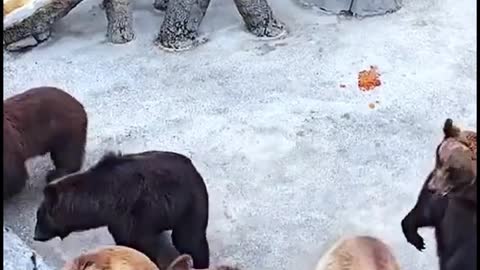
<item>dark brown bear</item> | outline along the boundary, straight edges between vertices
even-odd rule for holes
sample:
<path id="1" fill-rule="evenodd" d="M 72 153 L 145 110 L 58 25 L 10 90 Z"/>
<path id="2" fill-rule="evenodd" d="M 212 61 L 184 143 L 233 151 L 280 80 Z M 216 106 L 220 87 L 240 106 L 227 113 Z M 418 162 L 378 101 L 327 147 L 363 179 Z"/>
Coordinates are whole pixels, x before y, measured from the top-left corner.
<path id="1" fill-rule="evenodd" d="M 25 185 L 28 175 L 25 165 L 25 161 L 30 158 L 50 153 L 55 169 L 48 172 L 47 177 L 48 182 L 58 177 L 78 171 L 82 166 L 86 141 L 87 127 L 87 116 L 83 106 L 73 97 L 60 89 L 52 87 L 37 87 L 4 100 L 3 121 L 3 160 L 4 176 L 3 180 L 4 200 L 20 192 Z"/>
<path id="2" fill-rule="evenodd" d="M 173 152 L 149 151 L 141 153 L 127 155 L 108 153 L 95 165 L 84 172 L 69 175 L 48 184 L 44 190 L 44 198 L 37 212 L 34 241 L 47 241 L 57 236 L 63 239 L 71 233 L 106 226 L 117 244 L 133 248 L 147 255 L 152 261 L 157 262 L 158 249 L 153 240 L 166 230 L 172 230 L 172 241 L 178 252 L 192 255 L 195 268 L 209 268 L 209 248 L 206 235 L 208 220 L 208 195 L 205 183 L 189 158 Z"/>
<path id="3" fill-rule="evenodd" d="M 412 210 L 409 212 L 401 222 L 402 230 L 408 242 L 421 251 L 426 247 L 423 239 L 418 233 L 418 229 L 424 227 L 433 227 L 435 230 L 435 236 L 437 244 L 437 254 L 439 258 L 440 270 L 477 270 L 477 237 L 476 214 L 476 207 L 472 207 L 472 200 L 464 196 L 443 196 L 441 193 L 448 191 L 455 191 L 455 189 L 450 189 L 449 185 L 453 184 L 453 187 L 460 187 L 472 181 L 472 174 L 462 166 L 448 166 L 459 162 L 454 160 L 457 160 L 442 152 L 449 148 L 443 148 L 443 141 L 436 150 L 436 163 L 435 167 L 424 182 L 416 203 Z M 465 165 L 471 161 L 460 163 Z M 448 131 L 444 134 L 448 137 Z M 476 193 L 476 182 L 475 184 L 475 195 Z"/>
<path id="4" fill-rule="evenodd" d="M 421 252 L 425 247 L 424 239 L 418 233 L 418 229 L 424 227 L 431 227 L 435 229 L 435 235 L 437 246 L 437 253 L 439 260 L 440 270 L 477 270 L 477 228 L 475 220 L 476 211 L 459 199 L 445 196 L 441 196 L 431 193 L 426 187 L 428 179 L 422 188 L 416 203 L 412 210 L 405 217 L 401 222 L 403 233 L 409 243 L 416 247 Z"/>

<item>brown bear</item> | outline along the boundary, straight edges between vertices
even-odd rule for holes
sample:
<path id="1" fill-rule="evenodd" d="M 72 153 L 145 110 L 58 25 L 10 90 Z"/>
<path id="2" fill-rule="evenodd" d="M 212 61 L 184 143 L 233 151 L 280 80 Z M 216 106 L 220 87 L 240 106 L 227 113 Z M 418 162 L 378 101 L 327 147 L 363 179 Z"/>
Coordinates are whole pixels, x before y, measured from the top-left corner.
<path id="1" fill-rule="evenodd" d="M 157 256 L 158 246 L 153 243 L 156 236 L 167 230 L 172 230 L 172 242 L 178 252 L 192 255 L 195 268 L 209 268 L 209 247 L 206 235 L 209 207 L 207 188 L 203 179 L 188 157 L 173 152 L 149 151 L 133 154 L 107 153 L 98 163 L 84 172 L 67 175 L 48 184 L 44 189 L 44 198 L 38 209 L 34 237 L 35 241 L 47 241 L 57 236 L 63 239 L 71 233 L 106 226 L 117 244 L 133 248 L 145 254 L 158 265 Z"/>
<path id="2" fill-rule="evenodd" d="M 63 266 L 62 270 L 159 270 L 157 266 L 144 254 L 134 249 L 123 246 L 105 246 L 85 253 L 69 261 Z"/>
<path id="3" fill-rule="evenodd" d="M 434 193 L 444 196 L 456 197 L 470 203 L 476 210 L 477 198 L 477 187 L 476 178 L 477 164 L 476 157 L 477 153 L 476 138 L 476 132 L 466 130 L 465 132 L 453 125 L 452 119 L 446 119 L 444 126 L 444 137 L 441 143 L 437 146 L 435 166 L 431 173 L 430 179 L 428 183 L 427 188 Z"/>
<path id="4" fill-rule="evenodd" d="M 82 104 L 69 94 L 55 87 L 36 87 L 4 100 L 3 121 L 3 160 L 4 176 L 3 180 L 4 194 L 4 200 L 20 192 L 25 185 L 28 175 L 25 165 L 25 161 L 30 158 L 50 153 L 55 168 L 47 173 L 47 181 L 80 170 L 83 162 L 85 149 L 87 130 L 87 115 Z"/>
<path id="5" fill-rule="evenodd" d="M 402 231 L 407 241 L 420 251 L 425 249 L 424 239 L 418 233 L 418 229 L 425 227 L 433 227 L 435 231 L 435 237 L 437 245 L 437 253 L 441 270 L 472 270 L 477 269 L 477 228 L 475 218 L 476 214 L 474 210 L 459 199 L 453 197 L 441 196 L 431 193 L 426 187 L 428 179 L 424 184 L 421 190 L 416 203 L 412 210 L 409 212 L 401 222 Z"/>
<path id="6" fill-rule="evenodd" d="M 179 256 L 165 269 L 168 270 L 194 270 L 193 265 L 193 261 L 191 257 L 187 254 L 184 254 Z M 240 270 L 240 268 L 232 266 L 217 266 L 209 268 L 206 270 Z"/>
<path id="7" fill-rule="evenodd" d="M 477 240 L 476 207 L 472 207 L 472 201 L 476 206 L 476 174 L 472 172 L 471 153 L 466 150 L 468 142 L 463 141 L 461 136 L 454 135 L 451 120 L 447 119 L 444 130 L 446 139 L 437 147 L 435 168 L 429 174 L 424 182 L 414 206 L 401 222 L 402 231 L 407 241 L 420 251 L 425 249 L 424 239 L 418 234 L 418 229 L 424 227 L 434 227 L 437 246 L 437 253 L 441 270 L 472 270 L 477 269 Z M 460 142 L 446 141 L 452 137 L 466 145 L 456 145 Z M 455 193 L 462 189 L 468 192 L 464 193 Z M 474 189 L 475 200 L 471 195 Z M 450 195 L 444 197 L 445 193 Z"/>
<path id="8" fill-rule="evenodd" d="M 317 263 L 316 270 L 399 270 L 400 267 L 389 246 L 379 239 L 371 236 L 355 236 L 351 237 L 344 237 L 336 241 L 334 245 L 325 253 Z"/>

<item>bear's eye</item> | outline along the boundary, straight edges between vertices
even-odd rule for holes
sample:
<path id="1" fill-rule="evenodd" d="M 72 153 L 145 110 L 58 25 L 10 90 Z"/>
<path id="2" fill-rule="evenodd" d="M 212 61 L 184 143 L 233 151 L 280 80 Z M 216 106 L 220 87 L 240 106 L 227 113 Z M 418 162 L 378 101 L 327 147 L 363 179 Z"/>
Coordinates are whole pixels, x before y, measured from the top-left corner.
<path id="1" fill-rule="evenodd" d="M 90 267 L 94 265 L 94 262 L 92 261 L 87 261 L 87 263 L 86 261 L 84 265 L 83 263 L 83 266 L 81 270 L 86 270 Z"/>
<path id="2" fill-rule="evenodd" d="M 435 154 L 435 164 L 437 167 L 437 168 L 441 167 L 443 162 L 442 161 L 440 158 L 440 147 L 441 147 L 443 142 L 439 144 L 436 149 Z"/>
<path id="3" fill-rule="evenodd" d="M 462 172 L 459 170 L 455 168 L 448 168 L 447 171 L 450 178 L 455 178 L 455 179 L 460 177 L 462 176 Z"/>
<path id="4" fill-rule="evenodd" d="M 463 170 L 456 168 L 451 168 L 447 169 L 448 174 L 448 178 L 451 179 L 451 182 L 455 182 L 461 185 L 464 184 L 469 183 L 470 181 L 474 176 L 470 173 L 464 170 Z"/>

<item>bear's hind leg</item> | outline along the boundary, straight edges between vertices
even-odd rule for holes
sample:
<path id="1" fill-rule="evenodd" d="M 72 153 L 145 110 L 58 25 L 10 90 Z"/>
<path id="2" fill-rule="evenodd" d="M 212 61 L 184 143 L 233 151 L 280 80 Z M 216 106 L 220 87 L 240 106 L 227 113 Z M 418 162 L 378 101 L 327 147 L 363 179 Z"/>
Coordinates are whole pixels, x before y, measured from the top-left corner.
<path id="1" fill-rule="evenodd" d="M 85 139 L 81 139 L 78 141 L 73 140 L 79 138 L 72 138 L 67 144 L 59 143 L 55 144 L 53 148 L 50 152 L 51 158 L 55 166 L 55 169 L 49 171 L 46 178 L 46 182 L 50 182 L 57 178 L 79 171 L 81 168 L 83 163 L 85 151 Z"/>
<path id="2" fill-rule="evenodd" d="M 4 190 L 3 192 L 4 196 L 4 200 L 11 198 L 14 195 L 20 192 L 24 187 L 28 178 L 28 174 L 24 163 L 20 159 L 13 164 L 4 167 L 4 173 L 3 186 Z"/>
<path id="3" fill-rule="evenodd" d="M 209 247 L 207 239 L 205 230 L 200 230 L 197 228 L 191 228 L 196 223 L 187 221 L 178 226 L 173 229 L 172 234 L 172 240 L 173 244 L 178 251 L 182 254 L 188 254 L 192 257 L 194 264 L 194 269 L 204 269 L 209 268 Z"/>

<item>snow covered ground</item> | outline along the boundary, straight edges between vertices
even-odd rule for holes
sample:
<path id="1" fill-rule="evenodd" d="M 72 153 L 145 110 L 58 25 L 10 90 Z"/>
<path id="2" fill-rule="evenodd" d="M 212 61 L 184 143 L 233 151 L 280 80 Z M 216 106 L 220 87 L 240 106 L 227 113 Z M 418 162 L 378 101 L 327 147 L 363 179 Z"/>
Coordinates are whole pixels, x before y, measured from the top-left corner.
<path id="1" fill-rule="evenodd" d="M 209 237 L 212 262 L 236 262 L 248 270 L 314 269 L 316 261 L 338 237 L 348 234 L 369 234 L 383 238 L 392 247 L 403 269 L 431 270 L 437 263 L 432 230 L 421 230 L 426 239 L 427 250 L 421 254 L 408 244 L 401 232 L 400 221 L 413 205 L 420 187 L 433 162 L 435 145 L 440 141 L 443 121 L 448 117 L 465 127 L 476 128 L 476 0 L 405 0 L 403 9 L 393 14 L 360 20 L 323 16 L 312 10 L 302 9 L 289 0 L 269 0 L 278 17 L 288 25 L 290 33 L 284 40 L 260 41 L 245 31 L 231 0 L 213 0 L 201 28 L 211 41 L 191 51 L 175 54 L 162 51 L 152 46 L 152 41 L 159 30 L 163 14 L 153 10 L 150 0 L 134 1 L 136 40 L 123 46 L 105 43 L 106 18 L 97 1 L 85 0 L 57 26 L 51 40 L 27 53 L 16 55 L 6 54 L 4 77 L 6 98 L 34 86 L 53 85 L 66 89 L 84 104 L 89 115 L 87 167 L 96 161 L 105 150 L 132 152 L 155 149 L 177 151 L 189 155 L 207 181 L 210 197 Z M 46 243 L 32 242 L 36 208 L 41 198 L 42 180 L 50 163 L 47 158 L 38 158 L 29 163 L 32 178 L 27 189 L 5 208 L 4 222 L 55 266 L 86 249 L 113 242 L 105 229 L 74 234 L 62 242 L 56 239 Z M 357 72 L 377 64 L 383 85 L 368 94 L 357 89 Z M 370 109 L 368 104 L 377 101 L 376 109 Z"/>

